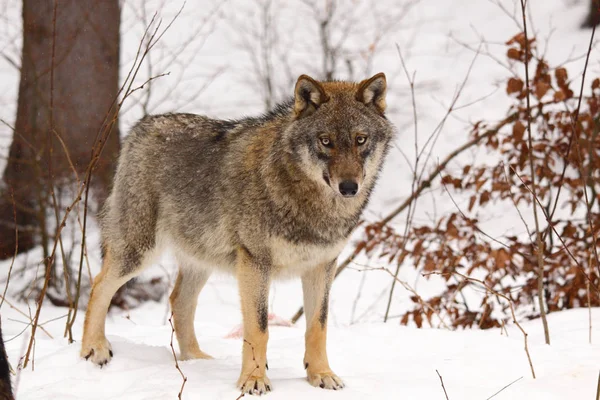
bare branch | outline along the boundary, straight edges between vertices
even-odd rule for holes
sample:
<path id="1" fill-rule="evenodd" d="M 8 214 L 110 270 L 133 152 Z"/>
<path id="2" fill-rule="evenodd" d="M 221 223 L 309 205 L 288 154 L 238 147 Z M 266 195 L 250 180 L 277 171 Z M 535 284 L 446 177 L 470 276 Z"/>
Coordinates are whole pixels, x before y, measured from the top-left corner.
<path id="1" fill-rule="evenodd" d="M 475 278 L 470 277 L 455 271 L 447 273 L 441 272 L 433 272 L 427 275 L 433 274 L 438 275 L 455 275 L 459 276 L 468 281 L 472 282 L 477 283 L 484 287 L 486 291 L 493 294 L 506 300 L 510 308 L 513 322 L 519 329 L 522 333 L 524 338 L 524 348 L 529 364 L 531 370 L 532 376 L 535 380 L 536 377 L 532 361 L 530 355 L 528 345 L 528 335 L 522 327 L 517 320 L 514 308 L 513 301 L 507 296 L 495 290 L 489 286 L 483 281 Z"/>
<path id="2" fill-rule="evenodd" d="M 171 312 L 171 316 L 168 320 L 171 327 L 170 345 L 175 363 L 175 366 L 182 378 L 182 384 L 180 389 L 178 393 L 178 399 L 181 400 L 184 387 L 187 381 L 187 378 L 182 371 L 179 365 L 177 357 L 174 349 L 173 342 L 174 335 L 175 331 L 174 326 L 172 321 L 173 317 L 173 312 Z"/>
<path id="3" fill-rule="evenodd" d="M 546 314 L 546 309 L 544 301 L 544 286 L 543 282 L 544 274 L 544 263 L 543 259 L 544 247 L 544 243 L 542 240 L 542 233 L 539 227 L 539 221 L 537 211 L 537 203 L 535 200 L 537 193 L 535 174 L 535 170 L 533 158 L 533 150 L 531 126 L 531 115 L 529 67 L 530 44 L 528 36 L 527 28 L 526 7 L 525 0 L 520 0 L 521 4 L 521 10 L 525 43 L 525 59 L 524 63 L 525 73 L 526 93 L 527 115 L 528 147 L 529 145 L 529 159 L 531 178 L 531 191 L 534 198 L 533 203 L 533 210 L 536 232 L 536 238 L 537 246 L 536 253 L 538 264 L 538 295 L 540 314 L 544 330 L 546 344 L 550 345 L 550 337 Z"/>
<path id="4" fill-rule="evenodd" d="M 496 396 L 503 391 L 514 384 L 522 379 L 523 379 L 522 375 L 521 377 L 515 380 L 502 388 L 497 392 L 495 393 L 491 396 L 486 399 L 487 400 L 489 400 Z"/>
<path id="5" fill-rule="evenodd" d="M 444 392 L 446 399 L 447 400 L 449 400 L 448 394 L 447 394 L 442 377 L 436 368 L 436 372 L 440 380 L 442 388 Z"/>

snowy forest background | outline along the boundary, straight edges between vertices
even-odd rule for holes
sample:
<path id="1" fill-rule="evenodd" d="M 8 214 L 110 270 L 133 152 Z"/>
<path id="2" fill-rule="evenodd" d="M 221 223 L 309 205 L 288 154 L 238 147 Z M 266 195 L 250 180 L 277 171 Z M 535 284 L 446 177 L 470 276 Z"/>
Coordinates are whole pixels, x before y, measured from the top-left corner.
<path id="1" fill-rule="evenodd" d="M 78 359 L 78 346 L 91 280 L 99 272 L 101 257 L 95 215 L 110 185 L 120 141 L 141 116 L 166 112 L 191 112 L 224 119 L 259 114 L 292 95 L 294 82 L 301 73 L 320 79 L 360 80 L 384 71 L 388 81 L 388 116 L 399 131 L 376 191 L 351 242 L 342 255 L 331 297 L 330 359 L 348 385 L 344 397 L 465 398 L 594 398 L 597 392 L 600 285 L 598 238 L 600 219 L 600 60 L 594 26 L 599 22 L 596 0 L 412 0 L 390 1 L 354 0 L 187 0 L 34 1 L 0 0 L 0 238 L 0 313 L 17 398 L 173 398 L 177 396 L 234 399 L 239 395 L 232 384 L 239 368 L 239 303 L 235 281 L 228 276 L 213 276 L 200 296 L 196 322 L 199 339 L 218 360 L 180 362 L 185 381 L 175 367 L 167 298 L 177 270 L 169 255 L 115 295 L 106 331 L 118 356 L 104 372 Z M 271 341 L 269 351 L 276 398 L 330 397 L 341 394 L 321 392 L 301 382 L 303 334 L 300 283 L 275 282 L 270 297 Z"/>

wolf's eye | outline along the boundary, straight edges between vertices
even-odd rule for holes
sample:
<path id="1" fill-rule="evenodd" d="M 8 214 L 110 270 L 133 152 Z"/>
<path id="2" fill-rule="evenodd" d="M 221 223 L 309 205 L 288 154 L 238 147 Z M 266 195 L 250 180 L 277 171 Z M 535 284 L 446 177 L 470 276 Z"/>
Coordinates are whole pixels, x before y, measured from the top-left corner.
<path id="1" fill-rule="evenodd" d="M 321 137 L 320 140 L 323 146 L 328 147 L 332 146 L 331 145 L 331 140 L 329 138 L 325 137 Z"/>
<path id="2" fill-rule="evenodd" d="M 360 135 L 356 137 L 356 141 L 357 145 L 362 145 L 366 143 L 367 139 L 367 137 L 363 135 Z"/>

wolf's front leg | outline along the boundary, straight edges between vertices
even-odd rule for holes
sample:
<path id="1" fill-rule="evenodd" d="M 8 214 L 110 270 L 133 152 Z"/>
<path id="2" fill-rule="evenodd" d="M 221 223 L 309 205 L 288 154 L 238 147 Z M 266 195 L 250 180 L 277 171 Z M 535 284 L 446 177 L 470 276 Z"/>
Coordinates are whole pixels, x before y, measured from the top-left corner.
<path id="1" fill-rule="evenodd" d="M 329 294 L 336 267 L 336 260 L 330 263 L 318 267 L 305 273 L 302 278 L 302 282 L 304 298 L 304 307 L 306 319 L 305 350 L 304 364 L 307 371 L 307 377 L 310 384 L 323 388 L 336 390 L 344 387 L 342 380 L 330 369 L 327 356 L 326 347 L 327 320 L 328 314 Z"/>
<path id="2" fill-rule="evenodd" d="M 266 356 L 268 337 L 268 298 L 270 283 L 270 268 L 262 262 L 253 258 L 244 248 L 238 251 L 237 270 L 237 276 L 240 294 L 243 319 L 244 336 L 241 373 L 237 383 L 239 388 L 244 393 L 261 395 L 271 391 L 271 384 L 266 374 L 267 363 Z"/>

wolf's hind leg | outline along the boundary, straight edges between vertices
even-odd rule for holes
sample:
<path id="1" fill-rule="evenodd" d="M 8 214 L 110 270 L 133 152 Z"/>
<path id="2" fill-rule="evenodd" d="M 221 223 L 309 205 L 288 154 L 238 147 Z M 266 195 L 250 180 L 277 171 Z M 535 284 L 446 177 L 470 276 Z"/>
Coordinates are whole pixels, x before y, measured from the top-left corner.
<path id="1" fill-rule="evenodd" d="M 310 384 L 323 388 L 336 390 L 344 387 L 342 380 L 331 370 L 328 361 L 326 346 L 328 307 L 330 286 L 335 272 L 336 261 L 305 272 L 302 278 L 302 283 L 304 298 L 304 307 L 306 319 L 305 350 L 304 364 L 307 371 L 307 377 Z"/>
<path id="2" fill-rule="evenodd" d="M 101 272 L 95 277 L 85 317 L 82 345 L 80 355 L 87 360 L 90 360 L 96 364 L 102 366 L 108 363 L 113 355 L 112 348 L 105 335 L 105 321 L 112 297 L 120 287 L 133 277 L 139 274 L 143 269 L 139 258 L 136 267 L 131 266 L 127 269 L 123 269 L 122 261 L 122 257 L 115 257 L 111 249 L 108 247 L 104 258 Z M 124 270 L 129 273 L 123 274 Z"/>
<path id="3" fill-rule="evenodd" d="M 181 353 L 180 357 L 182 360 L 195 359 L 211 359 L 211 356 L 201 351 L 196 336 L 194 326 L 194 319 L 197 303 L 198 296 L 211 273 L 205 270 L 199 270 L 193 271 L 181 265 L 175 284 L 174 288 L 170 296 L 170 301 L 174 322 L 174 327 Z"/>

